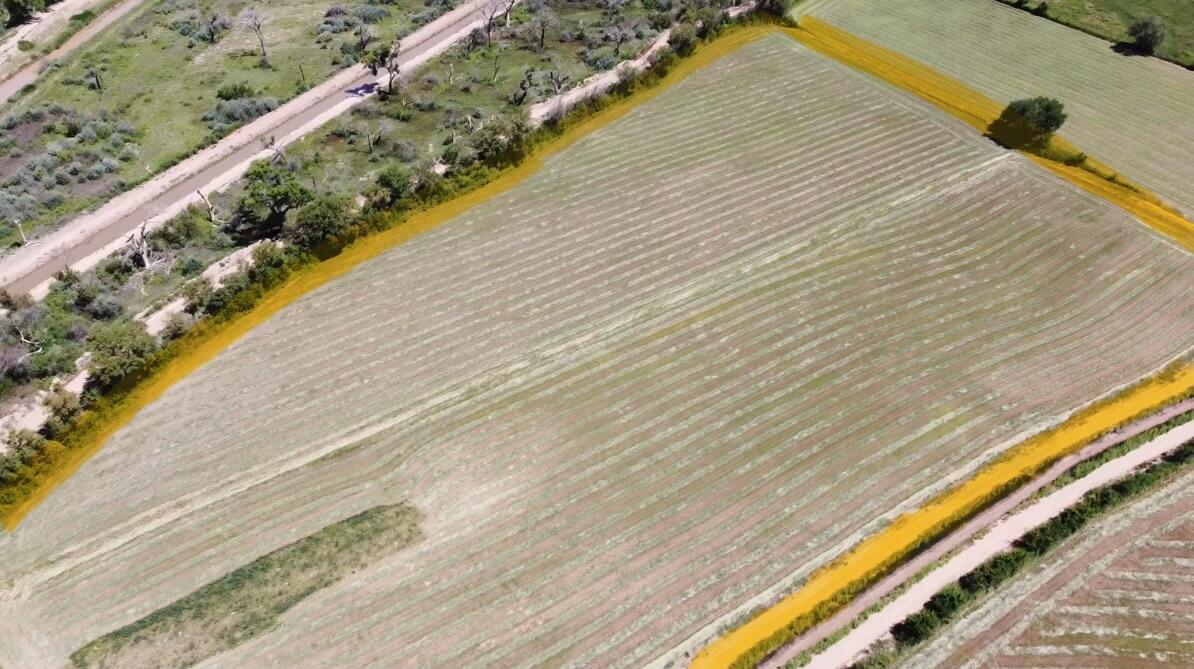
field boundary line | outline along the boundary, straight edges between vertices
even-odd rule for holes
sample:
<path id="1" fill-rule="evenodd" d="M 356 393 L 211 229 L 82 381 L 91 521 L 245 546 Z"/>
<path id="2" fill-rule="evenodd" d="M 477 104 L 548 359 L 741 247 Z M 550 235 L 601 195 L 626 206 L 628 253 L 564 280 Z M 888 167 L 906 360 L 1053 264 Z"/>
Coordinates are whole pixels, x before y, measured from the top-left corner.
<path id="1" fill-rule="evenodd" d="M 762 666 L 768 669 L 779 669 L 802 653 L 863 617 L 868 621 L 877 611 L 867 615 L 869 608 L 911 581 L 922 582 L 917 578 L 927 567 L 935 571 L 940 565 L 934 566 L 936 562 L 997 524 L 1006 516 L 1021 512 L 1021 505 L 1037 503 L 1036 496 L 1043 488 L 1056 481 L 1074 468 L 1180 416 L 1194 412 L 1194 398 L 1189 398 L 1105 435 L 1082 449 L 1055 462 L 1042 474 L 978 514 L 954 531 L 943 537 L 929 549 L 920 553 L 862 592 L 848 605 L 777 651 Z M 1142 449 L 1141 445 L 1107 462 L 1118 462 Z M 1184 426 L 1178 425 L 1153 438 L 1148 444 Z M 1068 487 L 1082 481 L 1083 477 L 1063 486 Z M 1059 488 L 1048 493 L 1052 496 Z"/>
<path id="2" fill-rule="evenodd" d="M 511 189 L 539 171 L 546 160 L 594 132 L 618 120 L 702 68 L 773 32 L 773 26 L 747 25 L 733 30 L 718 39 L 698 46 L 693 55 L 682 59 L 658 81 L 610 104 L 570 125 L 532 152 L 520 163 L 504 170 L 493 180 L 469 192 L 424 210 L 415 212 L 387 229 L 359 240 L 331 258 L 297 269 L 288 281 L 265 295 L 253 308 L 227 321 L 201 324 L 176 342 L 179 353 L 114 404 L 104 415 L 97 417 L 97 426 L 85 436 L 58 468 L 33 491 L 28 498 L 13 507 L 3 518 L 4 528 L 12 533 L 23 519 L 90 458 L 100 451 L 109 438 L 128 423 L 141 409 L 160 398 L 168 389 L 207 363 L 254 328 L 306 294 L 347 273 L 359 265 L 414 237 L 437 227 L 476 206 Z"/>
<path id="3" fill-rule="evenodd" d="M 1194 424 L 1186 423 L 1155 438 L 1149 443 L 1105 463 L 1086 476 L 1063 487 L 990 525 L 985 535 L 938 567 L 907 591 L 878 611 L 844 637 L 811 659 L 808 669 L 831 669 L 849 664 L 844 657 L 856 658 L 887 633 L 890 628 L 922 608 L 934 594 L 998 554 L 1014 546 L 1016 541 L 1079 503 L 1088 492 L 1113 484 L 1129 476 L 1138 468 L 1154 462 L 1181 448 L 1194 438 Z"/>
<path id="4" fill-rule="evenodd" d="M 1004 106 L 963 83 L 909 57 L 856 36 L 813 16 L 802 15 L 797 28 L 781 28 L 787 35 L 820 54 L 884 81 L 931 104 L 983 133 L 1002 113 Z M 1126 211 L 1169 241 L 1194 254 L 1194 224 L 1161 198 L 1144 187 L 1125 178 L 1110 166 L 1086 155 L 1068 140 L 1055 136 L 1050 148 L 1069 155 L 1083 157 L 1082 166 L 1070 165 L 1034 154 L 1019 151 L 1036 163 L 1081 189 Z"/>
<path id="5" fill-rule="evenodd" d="M 1194 362 L 1174 366 L 1107 399 L 1080 410 L 1059 425 L 1013 447 L 964 482 L 948 490 L 917 509 L 897 517 L 890 525 L 863 541 L 840 558 L 812 573 L 804 585 L 740 626 L 710 642 L 692 659 L 691 669 L 710 669 L 737 666 L 752 666 L 842 606 L 917 551 L 1063 457 L 1073 453 L 1100 436 L 1188 395 L 1194 388 Z"/>

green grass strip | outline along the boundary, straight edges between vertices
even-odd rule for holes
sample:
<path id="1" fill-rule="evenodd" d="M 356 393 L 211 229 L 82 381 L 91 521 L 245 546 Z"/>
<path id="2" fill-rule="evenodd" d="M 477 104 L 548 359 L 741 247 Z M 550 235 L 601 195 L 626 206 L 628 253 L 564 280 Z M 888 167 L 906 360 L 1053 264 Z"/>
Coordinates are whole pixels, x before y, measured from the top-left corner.
<path id="1" fill-rule="evenodd" d="M 133 623 L 91 641 L 70 656 L 75 668 L 131 666 L 150 668 L 187 667 L 240 644 L 276 626 L 281 615 L 309 595 L 374 562 L 419 540 L 419 512 L 409 503 L 376 507 L 327 526 L 311 535 L 265 555 L 237 569 Z"/>

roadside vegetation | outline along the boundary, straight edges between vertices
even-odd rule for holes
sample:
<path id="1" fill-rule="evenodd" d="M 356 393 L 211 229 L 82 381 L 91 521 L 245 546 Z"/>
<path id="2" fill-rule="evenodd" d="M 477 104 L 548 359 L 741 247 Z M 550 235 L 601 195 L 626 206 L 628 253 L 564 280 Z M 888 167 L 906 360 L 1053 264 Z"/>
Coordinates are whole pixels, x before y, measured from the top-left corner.
<path id="1" fill-rule="evenodd" d="M 556 123 L 536 137 L 525 118 L 527 106 L 633 55 L 657 33 L 650 20 L 662 27 L 700 15 L 708 21 L 697 39 L 715 38 L 724 25 L 723 7 L 663 4 L 669 0 L 565 2 L 528 3 L 507 20 L 501 19 L 419 71 L 416 79 L 362 106 L 347 119 L 338 119 L 304 141 L 253 165 L 240 182 L 202 208 L 193 207 L 155 231 L 137 234 L 126 249 L 85 274 L 61 273 L 42 303 L 9 297 L 0 320 L 0 391 L 13 400 L 39 389 L 50 391 L 45 401 L 70 408 L 52 411 L 52 420 L 40 433 L 14 432 L 0 461 L 0 514 L 7 515 L 76 453 L 92 442 L 137 387 L 165 367 L 177 355 L 245 311 L 300 267 L 335 255 L 358 239 L 400 223 L 411 212 L 443 202 L 492 180 L 505 168 L 518 163 L 536 143 L 562 129 Z M 198 275 L 215 259 L 265 239 L 283 242 L 256 246 L 246 266 L 214 286 Z M 172 317 L 159 336 L 151 336 L 134 316 L 159 308 L 181 295 L 186 309 Z M 53 385 L 90 352 L 88 391 L 74 400 Z M 612 95 L 625 95 L 666 75 L 675 56 L 668 51 L 648 74 L 625 81 Z"/>
<path id="2" fill-rule="evenodd" d="M 152 0 L 104 30 L 94 41 L 49 68 L 25 94 L 0 111 L 6 139 L 0 146 L 0 220 L 5 221 L 0 245 L 21 243 L 20 231 L 8 223 L 21 219 L 27 235 L 51 226 L 146 179 L 323 80 L 340 68 L 359 62 L 369 51 L 384 46 L 451 9 L 451 0 L 317 1 L 262 0 L 248 4 L 226 0 Z M 81 135 L 81 126 L 94 119 L 105 119 L 121 127 L 115 144 L 106 136 Z M 79 119 L 79 124 L 64 127 L 45 123 L 46 117 Z"/>
<path id="3" fill-rule="evenodd" d="M 1117 50 L 1126 55 L 1156 56 L 1194 70 L 1194 3 L 1183 0 L 1000 0 L 1004 3 L 1114 42 Z"/>
<path id="4" fill-rule="evenodd" d="M 1158 461 L 1116 482 L 1088 493 L 1076 504 L 1017 540 L 1012 548 L 991 558 L 932 597 L 923 608 L 891 628 L 893 642 L 872 652 L 863 660 L 853 665 L 853 669 L 885 669 L 898 665 L 903 657 L 974 608 L 985 598 L 996 595 L 1002 585 L 1050 554 L 1053 550 L 1094 520 L 1134 499 L 1167 483 L 1194 462 L 1194 442 L 1189 442 Z"/>
<path id="5" fill-rule="evenodd" d="M 310 595 L 417 542 L 421 537 L 419 529 L 420 514 L 411 504 L 375 507 L 330 525 L 309 536 L 260 557 L 139 620 L 92 641 L 71 655 L 72 665 L 81 669 L 106 667 L 179 668 L 191 666 L 218 653 L 238 645 L 274 627 L 281 615 Z"/>

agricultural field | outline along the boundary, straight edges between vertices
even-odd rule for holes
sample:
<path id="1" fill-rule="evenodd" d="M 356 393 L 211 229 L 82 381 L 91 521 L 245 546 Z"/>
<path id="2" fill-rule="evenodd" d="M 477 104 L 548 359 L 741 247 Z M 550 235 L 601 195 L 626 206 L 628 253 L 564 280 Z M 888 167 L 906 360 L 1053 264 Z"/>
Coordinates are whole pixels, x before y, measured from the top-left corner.
<path id="1" fill-rule="evenodd" d="M 1194 216 L 1194 119 L 1194 73 L 1162 60 L 1120 55 L 1105 41 L 991 0 L 957 0 L 944 9 L 940 3 L 925 1 L 890 3 L 879 13 L 867 0 L 815 0 L 798 6 L 797 11 L 820 19 L 846 31 L 917 60 L 1002 103 L 1043 94 L 1062 101 L 1069 116 L 1061 133 L 1084 151 L 1158 194 L 1189 217 Z"/>
<path id="2" fill-rule="evenodd" d="M 390 3 L 266 0 L 252 4 L 234 0 L 152 0 L 110 26 L 86 46 L 56 64 L 38 79 L 33 90 L 0 109 L 4 131 L 0 152 L 0 218 L 25 220 L 27 231 L 57 223 L 87 206 L 106 200 L 320 82 L 341 68 L 359 61 L 362 52 L 428 22 L 452 8 L 450 2 L 406 0 Z M 261 40 L 247 22 L 253 14 L 261 18 Z M 20 240 L 6 228 L 4 242 Z"/>
<path id="3" fill-rule="evenodd" d="M 903 667 L 1040 667 L 1047 666 L 1127 668 L 1194 666 L 1194 566 L 1189 558 L 1194 552 L 1194 473 L 1186 473 L 1155 492 L 1083 529 L 1042 561 L 1000 588 L 996 595 L 961 618 L 918 651 L 904 658 Z"/>
<path id="4" fill-rule="evenodd" d="M 556 155 L 523 182 L 299 299 L 170 389 L 0 542 L 0 666 L 51 666 L 257 559 L 365 509 L 408 502 L 418 510 L 420 540 L 310 595 L 281 616 L 276 626 L 208 660 L 205 666 L 638 666 L 679 661 L 723 627 L 796 586 L 806 574 L 1016 442 L 1190 351 L 1194 344 L 1194 259 L 1111 205 L 1085 194 L 920 102 L 807 50 L 782 34 L 770 34 L 705 68 Z"/>
<path id="5" fill-rule="evenodd" d="M 1148 17 L 1159 17 L 1167 27 L 1167 36 L 1155 55 L 1194 69 L 1194 5 L 1186 0 L 1047 0 L 1000 0 L 1116 43 L 1129 43 L 1133 40 L 1128 30 L 1136 21 Z"/>

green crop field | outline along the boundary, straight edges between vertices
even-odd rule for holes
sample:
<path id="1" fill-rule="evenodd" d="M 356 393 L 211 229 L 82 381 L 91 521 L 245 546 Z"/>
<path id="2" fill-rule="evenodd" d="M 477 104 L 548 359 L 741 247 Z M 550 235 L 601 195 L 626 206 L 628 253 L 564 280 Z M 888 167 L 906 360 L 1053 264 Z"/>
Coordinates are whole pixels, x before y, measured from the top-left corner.
<path id="1" fill-rule="evenodd" d="M 1162 60 L 1121 55 L 1112 50 L 1107 42 L 991 0 L 952 0 L 946 4 L 932 0 L 886 3 L 880 12 L 867 0 L 815 0 L 798 6 L 798 12 L 815 16 L 853 34 L 909 56 L 1000 102 L 1044 94 L 1062 100 L 1070 117 L 1060 132 L 1089 154 L 1105 162 L 1183 210 L 1187 217 L 1194 216 L 1194 160 L 1194 73 Z"/>
<path id="2" fill-rule="evenodd" d="M 420 512 L 420 542 L 375 561 L 304 599 L 279 618 L 277 627 L 208 660 L 205 666 L 572 666 L 633 667 L 678 663 L 724 626 L 796 586 L 805 575 L 999 453 L 1084 405 L 1165 365 L 1194 347 L 1194 258 L 1106 202 L 1093 198 L 928 106 L 772 33 L 692 75 L 556 155 L 526 180 L 292 303 L 148 407 L 0 542 L 0 666 L 62 666 L 72 652 L 162 609 L 246 564 L 367 508 L 408 501 Z"/>
<path id="3" fill-rule="evenodd" d="M 1151 16 L 1159 18 L 1166 24 L 1168 36 L 1157 51 L 1157 55 L 1189 67 L 1194 67 L 1194 4 L 1186 0 L 1049 0 L 1045 2 L 1041 0 L 1000 0 L 1005 2 L 1038 12 L 1056 21 L 1117 43 L 1132 41 L 1128 29 L 1138 20 Z"/>

